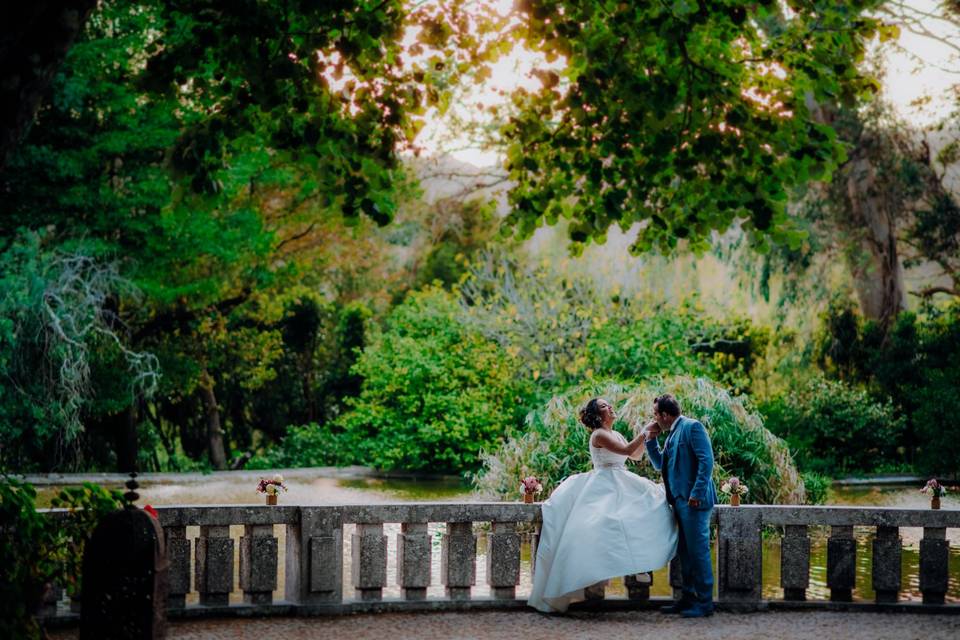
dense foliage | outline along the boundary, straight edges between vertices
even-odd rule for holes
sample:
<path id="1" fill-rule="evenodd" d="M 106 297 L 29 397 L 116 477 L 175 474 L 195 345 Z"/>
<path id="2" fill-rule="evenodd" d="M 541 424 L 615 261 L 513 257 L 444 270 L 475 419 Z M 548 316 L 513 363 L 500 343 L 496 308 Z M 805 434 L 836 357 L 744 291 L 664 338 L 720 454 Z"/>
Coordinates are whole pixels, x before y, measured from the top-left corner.
<path id="1" fill-rule="evenodd" d="M 822 364 L 831 375 L 863 385 L 876 397 L 890 399 L 899 420 L 890 420 L 888 429 L 880 432 L 892 438 L 896 449 L 903 453 L 896 460 L 912 462 L 925 471 L 940 474 L 956 471 L 960 453 L 960 432 L 954 422 L 947 419 L 960 405 L 960 366 L 960 305 L 955 304 L 943 309 L 929 309 L 921 315 L 906 313 L 899 316 L 889 332 L 884 332 L 876 323 L 865 321 L 850 307 L 835 307 L 826 315 L 821 343 Z M 882 457 L 873 461 L 874 465 L 886 460 Z"/>
<path id="2" fill-rule="evenodd" d="M 541 71 L 542 89 L 513 97 L 518 110 L 503 127 L 510 176 L 517 183 L 510 193 L 513 207 L 507 221 L 526 236 L 539 225 L 571 217 L 570 240 L 577 244 L 604 239 L 611 225 L 627 230 L 637 223 L 643 225 L 632 250 L 673 249 L 682 238 L 703 249 L 714 230 L 725 231 L 738 221 L 762 245 L 770 238 L 796 247 L 802 239 L 784 207 L 793 186 L 827 178 L 846 155 L 832 128 L 812 114 L 811 100 L 853 103 L 857 95 L 875 92 L 878 84 L 857 67 L 868 41 L 879 28 L 885 39 L 888 29 L 868 14 L 880 2 L 788 2 L 789 12 L 777 2 L 573 2 L 525 0 L 519 36 L 529 48 L 544 52 L 549 61 L 561 55 L 568 61 L 562 72 Z"/>
<path id="3" fill-rule="evenodd" d="M 0 633 L 6 638 L 41 638 L 41 632 L 34 617 L 44 597 L 55 582 L 65 588 L 70 595 L 79 595 L 83 552 L 86 541 L 101 517 L 124 505 L 122 494 L 88 483 L 62 490 L 51 504 L 56 508 L 66 509 L 67 513 L 54 516 L 38 513 L 35 508 L 36 491 L 33 486 L 4 475 L 0 480 L 0 562 L 4 569 L 4 579 L 0 584 Z"/>
<path id="4" fill-rule="evenodd" d="M 947 172 L 960 158 L 952 133 L 959 111 L 945 116 L 937 149 L 869 98 L 876 86 L 862 57 L 872 33 L 887 41 L 897 30 L 876 20 L 878 2 L 519 2 L 512 12 L 489 3 L 372 1 L 316 3 L 103 0 L 89 16 L 0 178 L 0 470 L 167 470 L 361 463 L 393 468 L 469 473 L 479 471 L 481 449 L 492 451 L 524 428 L 524 415 L 603 379 L 645 390 L 657 376 L 700 376 L 733 396 L 749 394 L 805 470 L 860 473 L 891 468 L 956 472 L 960 439 L 944 416 L 957 410 L 957 309 L 943 300 L 956 298 L 957 201 Z M 419 157 L 418 134 L 520 46 L 542 54 L 538 90 L 519 90 L 478 125 L 492 134 L 508 164 L 488 170 Z M 712 262 L 694 261 L 718 230 L 728 247 L 772 249 L 758 276 L 760 295 L 738 293 Z M 765 476 L 751 465 L 770 449 L 760 430 L 716 430 L 729 469 Z M 915 292 L 922 303 L 911 314 L 900 263 L 942 270 Z M 415 185 L 433 163 L 436 176 L 466 175 L 464 191 Z M 814 326 L 810 320 L 830 296 L 844 303 Z M 889 229 L 884 252 L 861 230 Z M 871 290 L 882 292 L 879 314 L 868 304 Z M 671 262 L 627 253 L 670 252 Z M 498 200 L 481 183 L 510 191 Z M 780 295 L 776 310 L 765 306 L 773 289 Z M 844 262 L 845 278 L 829 270 Z"/>
<path id="5" fill-rule="evenodd" d="M 520 361 L 459 322 L 459 307 L 454 296 L 439 289 L 427 289 L 411 296 L 391 313 L 382 332 L 374 333 L 352 371 L 364 379 L 358 396 L 348 401 L 349 411 L 337 423 L 356 444 L 360 460 L 379 468 L 442 472 L 457 472 L 478 467 L 480 451 L 491 447 L 516 424 L 528 406 L 531 380 L 519 376 Z"/>
<path id="6" fill-rule="evenodd" d="M 845 475 L 870 472 L 879 469 L 881 465 L 897 459 L 898 440 L 902 433 L 903 421 L 895 412 L 892 403 L 879 403 L 864 389 L 853 388 L 843 382 L 816 377 L 784 394 L 761 404 L 759 409 L 766 418 L 766 425 L 774 433 L 783 438 L 796 453 L 797 463 L 803 469 L 831 475 Z"/>

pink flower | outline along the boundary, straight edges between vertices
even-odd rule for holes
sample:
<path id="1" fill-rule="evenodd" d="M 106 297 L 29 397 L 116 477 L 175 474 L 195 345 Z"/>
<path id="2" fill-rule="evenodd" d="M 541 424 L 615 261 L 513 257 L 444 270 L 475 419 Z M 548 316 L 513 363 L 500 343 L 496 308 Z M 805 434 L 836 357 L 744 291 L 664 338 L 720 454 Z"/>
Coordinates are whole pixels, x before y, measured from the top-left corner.
<path id="1" fill-rule="evenodd" d="M 538 493 L 542 491 L 542 485 L 536 477 L 532 476 L 524 477 L 521 483 L 520 490 L 523 493 Z"/>
<path id="2" fill-rule="evenodd" d="M 934 478 L 929 479 L 924 487 L 920 489 L 920 492 L 935 497 L 940 497 L 946 494 L 946 488 L 938 482 L 939 481 Z"/>
<path id="3" fill-rule="evenodd" d="M 281 491 L 287 491 L 287 487 L 282 482 L 282 476 L 277 475 L 270 479 L 260 478 L 259 482 L 256 489 L 257 492 L 273 495 L 277 494 Z"/>

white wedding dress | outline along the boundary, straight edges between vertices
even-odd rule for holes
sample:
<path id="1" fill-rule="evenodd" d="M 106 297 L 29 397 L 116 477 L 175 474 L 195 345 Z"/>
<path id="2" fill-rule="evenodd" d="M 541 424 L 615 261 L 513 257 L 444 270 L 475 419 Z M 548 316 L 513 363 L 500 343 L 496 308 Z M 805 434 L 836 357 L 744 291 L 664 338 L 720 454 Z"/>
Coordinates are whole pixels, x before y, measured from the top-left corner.
<path id="1" fill-rule="evenodd" d="M 590 444 L 593 471 L 568 476 L 542 505 L 542 528 L 534 566 L 533 587 L 527 604 L 543 612 L 564 612 L 571 603 L 584 599 L 583 588 L 616 577 L 656 570 L 666 565 L 676 552 L 678 536 L 677 526 L 662 486 L 625 469 L 626 456 Z M 618 432 L 612 432 L 625 441 Z"/>

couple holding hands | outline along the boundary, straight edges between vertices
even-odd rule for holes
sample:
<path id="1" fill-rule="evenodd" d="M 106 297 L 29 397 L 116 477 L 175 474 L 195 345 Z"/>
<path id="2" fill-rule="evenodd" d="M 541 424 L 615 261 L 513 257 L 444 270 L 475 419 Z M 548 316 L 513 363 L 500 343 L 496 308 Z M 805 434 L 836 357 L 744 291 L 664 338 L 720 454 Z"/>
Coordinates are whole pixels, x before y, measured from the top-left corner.
<path id="1" fill-rule="evenodd" d="M 580 412 L 580 420 L 590 431 L 589 448 L 594 470 L 566 478 L 542 505 L 542 530 L 536 556 L 533 585 L 528 604 L 543 612 L 564 612 L 571 603 L 583 599 L 584 588 L 614 577 L 649 572 L 666 565 L 676 555 L 682 569 L 682 599 L 661 609 L 695 619 L 713 614 L 713 575 L 711 563 L 709 524 L 717 493 L 712 479 L 713 453 L 707 432 L 700 422 L 682 415 L 676 398 L 664 394 L 653 401 L 654 418 L 631 442 L 612 429 L 615 418 L 613 407 L 604 398 L 592 398 Z M 625 469 L 626 459 L 640 459 L 644 446 L 653 466 L 662 473 L 663 485 L 656 484 Z M 665 435 L 662 445 L 657 437 Z"/>

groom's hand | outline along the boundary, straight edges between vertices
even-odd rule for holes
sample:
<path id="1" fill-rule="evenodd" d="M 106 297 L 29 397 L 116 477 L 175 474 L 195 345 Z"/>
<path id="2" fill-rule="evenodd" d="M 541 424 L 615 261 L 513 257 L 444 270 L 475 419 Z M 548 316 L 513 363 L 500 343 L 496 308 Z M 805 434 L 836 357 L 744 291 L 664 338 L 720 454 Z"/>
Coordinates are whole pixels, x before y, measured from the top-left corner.
<path id="1" fill-rule="evenodd" d="M 699 508 L 700 504 L 700 500 L 694 498 L 690 498 L 689 500 L 688 498 L 688 504 L 690 507 Z"/>

